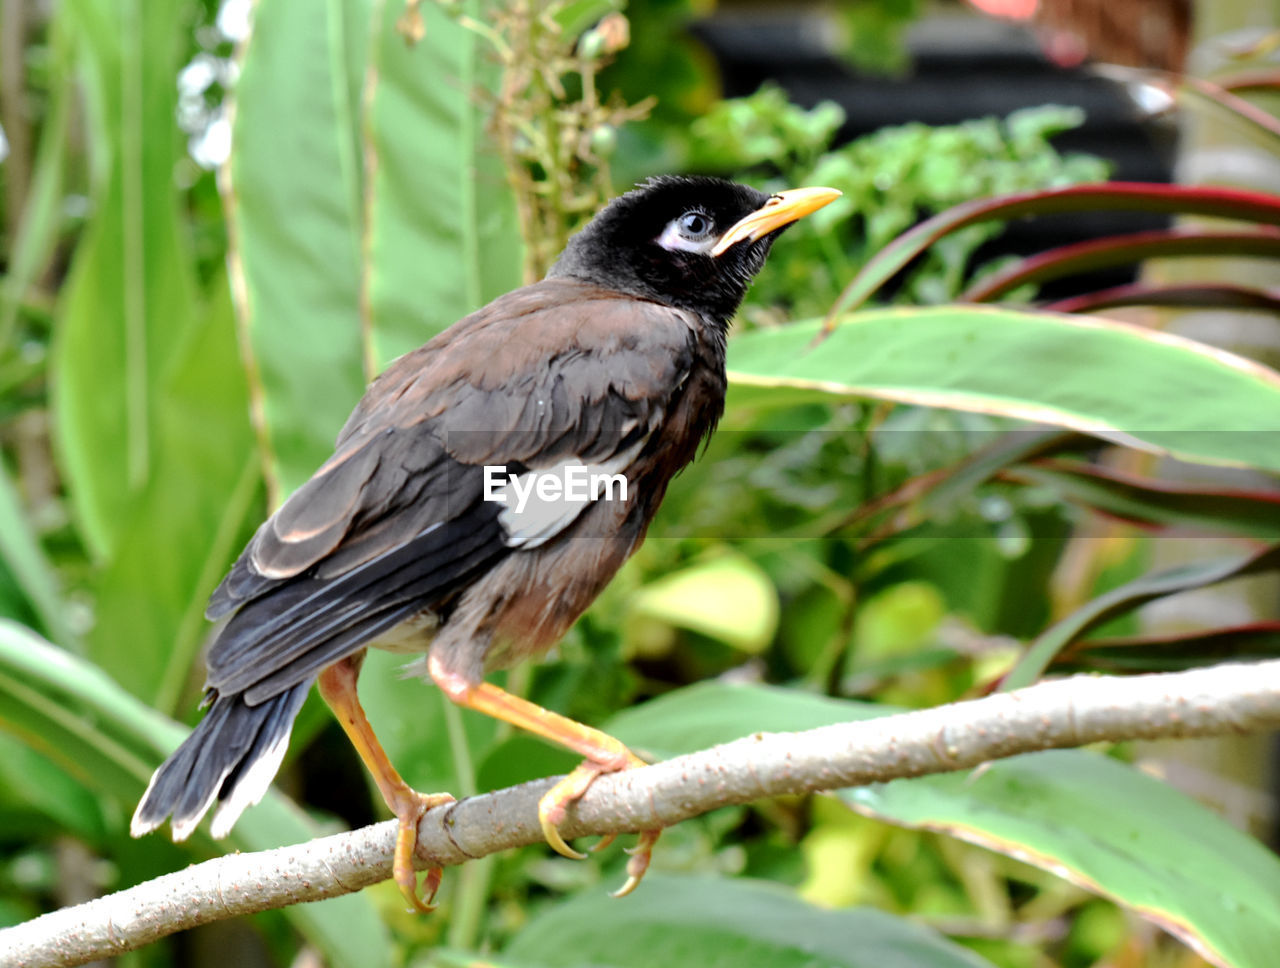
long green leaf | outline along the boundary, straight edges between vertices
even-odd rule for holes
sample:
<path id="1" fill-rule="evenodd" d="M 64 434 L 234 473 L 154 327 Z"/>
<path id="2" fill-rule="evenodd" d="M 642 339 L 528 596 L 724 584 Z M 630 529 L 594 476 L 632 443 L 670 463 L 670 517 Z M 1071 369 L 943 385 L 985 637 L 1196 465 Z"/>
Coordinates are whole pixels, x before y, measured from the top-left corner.
<path id="1" fill-rule="evenodd" d="M 246 49 L 236 91 L 233 150 L 223 187 L 232 241 L 231 262 L 240 316 L 250 357 L 250 384 L 264 457 L 263 466 L 274 502 L 306 480 L 331 451 L 333 439 L 364 387 L 359 321 L 361 176 L 356 127 L 369 13 L 365 4 L 327 0 L 323 3 L 273 2 L 256 6 L 253 32 Z"/>
<path id="2" fill-rule="evenodd" d="M 863 813 L 892 823 L 943 832 L 1029 862 L 1127 906 L 1172 933 L 1220 968 L 1270 968 L 1280 947 L 1280 861 L 1271 852 L 1182 793 L 1113 759 L 1076 751 L 1049 751 L 1000 761 L 978 771 L 902 781 L 845 791 L 842 798 Z"/>
<path id="3" fill-rule="evenodd" d="M 1170 453 L 1191 461 L 1236 464 L 1280 471 L 1280 374 L 1243 358 L 1189 340 L 1117 322 L 983 307 L 944 306 L 926 309 L 886 309 L 853 314 L 815 348 L 810 346 L 821 325 L 816 321 L 748 333 L 730 342 L 729 370 L 736 392 L 730 406 L 768 406 L 827 396 L 865 397 L 1002 415 L 1051 424 Z"/>
<path id="4" fill-rule="evenodd" d="M 67 161 L 67 149 L 74 92 L 73 50 L 68 23 L 67 4 L 56 9 L 50 25 L 47 48 L 52 58 L 48 68 L 52 86 L 46 115 L 43 121 L 27 203 L 20 214 L 16 234 L 6 258 L 6 272 L 0 288 L 0 347 L 10 346 L 22 297 L 36 281 L 42 268 L 52 256 L 57 243 L 61 217 L 63 171 Z"/>
<path id="5" fill-rule="evenodd" d="M 99 580 L 96 621 L 90 637 L 90 656 L 126 688 L 161 711 L 173 714 L 208 626 L 203 617 L 207 597 L 239 550 L 247 521 L 260 495 L 260 470 L 248 413 L 248 396 L 236 340 L 235 323 L 224 279 L 213 282 L 214 299 L 157 391 L 158 417 L 153 478 L 132 508 L 115 556 Z"/>
<path id="6" fill-rule="evenodd" d="M 182 5 L 100 0 L 74 0 L 78 47 L 87 55 L 83 73 L 95 136 L 88 140 L 96 151 L 92 222 L 74 254 L 70 275 L 59 299 L 52 365 L 58 377 L 52 386 L 57 445 L 70 486 L 69 494 L 86 543 L 97 557 L 108 558 L 117 541 L 130 501 L 144 489 L 153 470 L 156 389 L 195 315 L 192 264 L 181 226 L 173 171 L 183 149 L 175 121 L 177 72 L 182 51 L 174 41 L 186 21 Z"/>
<path id="7" fill-rule="evenodd" d="M 408 45 L 395 26 L 404 8 L 403 0 L 379 0 L 374 13 L 374 34 L 365 90 L 364 148 L 368 182 L 364 271 L 368 367 L 371 374 L 485 303 L 520 284 L 521 251 L 514 202 L 498 156 L 485 131 L 487 113 L 475 89 L 496 67 L 479 35 L 459 25 L 437 4 L 420 5 L 426 32 L 418 44 Z"/>
<path id="8" fill-rule="evenodd" d="M 0 619 L 0 728 L 13 734 L 57 764 L 89 789 L 116 799 L 123 808 L 114 815 L 121 823 L 142 793 L 153 769 L 187 735 L 184 729 L 140 703 L 96 667 L 53 646 L 20 625 Z M 300 932 L 315 944 L 332 964 L 353 967 L 390 963 L 390 949 L 383 925 L 367 895 L 358 893 L 313 904 L 295 905 L 284 911 Z M 295 804 L 271 790 L 261 803 L 241 817 L 227 843 L 233 850 L 259 850 L 315 838 L 320 832 Z M 200 831 L 189 844 L 197 857 L 219 852 L 216 844 Z"/>
<path id="9" fill-rule="evenodd" d="M 37 536 L 33 533 L 16 489 L 10 479 L 7 468 L 0 461 L 0 555 L 17 582 L 50 638 L 66 647 L 78 647 L 78 641 L 66 618 L 66 605 L 62 599 L 58 578 L 44 555 Z"/>
<path id="10" fill-rule="evenodd" d="M 1007 691 L 1030 685 L 1044 672 L 1063 648 L 1107 620 L 1129 612 L 1153 600 L 1244 576 L 1273 571 L 1280 568 L 1280 543 L 1253 554 L 1234 558 L 1186 564 L 1141 576 L 1100 596 L 1061 620 L 1039 636 L 1002 682 L 1001 689 Z"/>
<path id="11" fill-rule="evenodd" d="M 712 877 L 675 877 L 654 873 L 624 905 L 600 891 L 583 894 L 554 907 L 523 928 L 502 953 L 502 964 L 511 968 L 649 968 L 656 965 L 695 965 L 703 968 L 959 968 L 991 967 L 985 959 L 910 921 L 866 908 L 826 910 L 810 905 L 778 885 L 749 880 Z"/>
<path id="12" fill-rule="evenodd" d="M 1280 945 L 1280 861 L 1266 848 L 1191 799 L 1121 763 L 1084 751 L 1051 751 L 1005 759 L 982 769 L 855 788 L 840 794 L 854 808 L 895 824 L 941 830 L 1018 858 L 1116 900 L 1171 931 L 1220 965 L 1236 968 L 1269 968 Z M 608 724 L 608 730 L 633 747 L 673 756 L 757 732 L 801 730 L 829 723 L 864 719 L 897 711 L 883 706 L 843 701 L 774 687 L 706 683 L 681 689 L 624 712 Z"/>

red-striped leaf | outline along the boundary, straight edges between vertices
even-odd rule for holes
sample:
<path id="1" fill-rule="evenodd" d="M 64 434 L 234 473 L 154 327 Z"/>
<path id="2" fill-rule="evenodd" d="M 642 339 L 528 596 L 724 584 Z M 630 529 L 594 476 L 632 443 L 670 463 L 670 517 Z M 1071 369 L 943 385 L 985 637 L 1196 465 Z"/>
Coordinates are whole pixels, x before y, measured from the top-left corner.
<path id="1" fill-rule="evenodd" d="M 979 222 L 1081 211 L 1124 210 L 1192 214 L 1280 225 L 1280 198 L 1274 194 L 1236 189 L 1120 182 L 1099 185 L 1087 185 L 1016 194 L 964 203 L 926 220 L 877 253 L 842 292 L 825 320 L 824 333 L 839 325 L 839 316 L 865 303 L 885 283 L 938 240 L 959 229 Z"/>
<path id="2" fill-rule="evenodd" d="M 1118 265 L 1131 264 L 1151 257 L 1236 256 L 1280 258 L 1280 230 L 1268 228 L 1241 232 L 1211 231 L 1193 228 L 1173 228 L 1105 237 L 1055 248 L 1021 260 L 969 287 L 960 297 L 961 302 L 990 302 L 1024 285 L 1037 284 L 1060 277 Z"/>
<path id="3" fill-rule="evenodd" d="M 1043 304 L 1040 308 L 1054 312 L 1087 314 L 1114 308 L 1141 306 L 1259 310 L 1280 313 L 1280 289 L 1265 289 L 1221 283 L 1202 283 L 1166 286 L 1134 283 L 1104 289 Z"/>

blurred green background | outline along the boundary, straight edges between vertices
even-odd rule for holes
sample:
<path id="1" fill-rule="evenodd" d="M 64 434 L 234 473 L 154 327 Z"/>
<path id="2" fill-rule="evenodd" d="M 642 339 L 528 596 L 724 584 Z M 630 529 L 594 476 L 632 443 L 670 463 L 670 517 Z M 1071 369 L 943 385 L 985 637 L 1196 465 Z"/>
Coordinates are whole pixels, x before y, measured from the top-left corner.
<path id="1" fill-rule="evenodd" d="M 1192 309 L 1126 309 L 1129 327 L 1034 313 L 1033 304 L 1116 284 L 1109 275 L 1042 291 L 1038 275 L 993 306 L 952 306 L 975 281 L 1027 265 L 1030 249 L 1126 229 L 1079 216 L 1028 237 L 1013 216 L 1050 210 L 1038 193 L 1100 182 L 1132 162 L 1078 151 L 1115 140 L 1069 92 L 1104 81 L 1068 66 L 1088 53 L 1129 66 L 1105 96 L 1134 107 L 1124 129 L 1186 183 L 1277 185 L 1273 3 L 1044 3 L 1032 24 L 992 21 L 965 3 L 714 4 L 683 0 L 405 3 L 393 0 L 144 3 L 140 0 L 4 4 L 0 80 L 4 195 L 0 343 L 0 927 L 232 850 L 259 849 L 381 819 L 384 809 L 351 748 L 316 696 L 302 710 L 275 792 L 223 842 L 128 838 L 127 821 L 151 771 L 198 717 L 207 596 L 263 516 L 317 467 L 371 375 L 471 310 L 542 272 L 571 232 L 611 195 L 656 172 L 709 171 L 767 187 L 831 184 L 846 195 L 784 236 L 743 308 L 732 344 L 730 409 L 705 455 L 676 481 L 646 544 L 546 663 L 510 673 L 506 685 L 660 758 L 765 729 L 787 730 L 958 700 L 1051 670 L 1129 674 L 1277 654 L 1273 544 L 1280 539 L 1280 376 L 1239 366 L 1171 332 L 1276 362 L 1274 268 L 1209 237 L 1189 259 L 1151 258 L 1135 269 L 1144 302 L 1168 303 L 1161 287 L 1192 283 Z M 722 810 L 665 833 L 649 879 L 631 899 L 605 902 L 626 860 L 616 847 L 578 864 L 533 847 L 448 871 L 435 916 L 408 915 L 394 886 L 189 932 L 115 959 L 123 965 L 725 965 L 1268 966 L 1280 948 L 1280 866 L 1270 849 L 1275 813 L 1266 742 L 1132 747 L 1022 756 L 978 772 Z M 381 652 L 366 663 L 361 695 L 395 764 L 414 787 L 466 795 L 571 768 L 573 758 L 450 705 Z M 953 230 L 899 271 L 816 352 L 806 352 L 820 319 L 876 253 L 906 253 L 900 233 L 956 204 L 1016 192 L 1031 193 L 1030 209 Z M 982 83 L 1025 91 L 1029 105 L 995 116 L 946 89 L 990 61 L 983 43 L 1010 44 L 1028 73 Z M 796 66 L 805 82 L 761 82 L 763 50 Z M 1275 199 L 1260 193 L 1232 216 L 1275 226 Z M 1136 205 L 1160 229 L 1171 211 L 1226 212 L 1182 203 Z M 920 60 L 953 32 L 969 61 Z M 1208 90 L 1185 81 L 1194 76 L 1262 78 Z M 1134 26 L 1132 42 L 1100 20 L 1109 7 Z M 882 121 L 921 91 L 930 108 Z M 929 111 L 960 100 L 950 123 Z"/>

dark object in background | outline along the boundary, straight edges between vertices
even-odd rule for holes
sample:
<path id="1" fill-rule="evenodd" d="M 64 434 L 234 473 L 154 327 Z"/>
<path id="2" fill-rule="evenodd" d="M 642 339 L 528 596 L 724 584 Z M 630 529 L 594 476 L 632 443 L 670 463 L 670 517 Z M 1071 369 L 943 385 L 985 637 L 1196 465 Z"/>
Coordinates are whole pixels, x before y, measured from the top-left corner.
<path id="1" fill-rule="evenodd" d="M 690 28 L 715 56 L 721 70 L 725 97 L 748 96 L 769 80 L 781 86 L 795 103 L 809 108 L 826 99 L 839 103 L 847 116 L 837 138 L 839 144 L 884 127 L 912 122 L 943 126 L 986 116 L 1003 117 L 1019 109 L 1046 104 L 1076 105 L 1085 111 L 1085 124 L 1052 139 L 1059 151 L 1088 152 L 1114 164 L 1113 179 L 1168 183 L 1172 178 L 1176 138 L 1169 124 L 1151 119 L 1134 101 L 1124 86 L 1093 74 L 1086 68 L 1063 68 L 1050 60 L 1029 28 L 972 14 L 943 14 L 922 19 L 907 32 L 910 72 L 901 78 L 858 74 L 831 46 L 832 30 L 820 11 L 801 8 L 766 11 L 726 9 Z M 974 265 L 1007 253 L 1021 256 L 1100 236 L 1168 227 L 1168 216 L 1131 212 L 1092 212 L 1014 222 L 974 254 Z M 1045 298 L 1059 298 L 1134 281 L 1134 269 L 1118 268 L 1057 281 L 1045 287 Z"/>

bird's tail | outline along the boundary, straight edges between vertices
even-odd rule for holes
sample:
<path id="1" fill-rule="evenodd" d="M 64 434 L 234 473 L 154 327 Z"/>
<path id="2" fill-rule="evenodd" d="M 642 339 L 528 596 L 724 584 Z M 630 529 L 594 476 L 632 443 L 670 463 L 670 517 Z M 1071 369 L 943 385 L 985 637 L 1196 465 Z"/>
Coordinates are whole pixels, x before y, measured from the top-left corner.
<path id="1" fill-rule="evenodd" d="M 133 815 L 129 832 L 137 838 L 157 828 L 172 813 L 172 832 L 174 841 L 186 840 L 216 799 L 220 804 L 211 827 L 214 838 L 225 837 L 244 810 L 261 800 L 281 764 L 294 720 L 311 686 L 310 679 L 254 706 L 247 704 L 241 694 L 217 696 L 203 720 L 175 752 L 157 769 Z"/>

